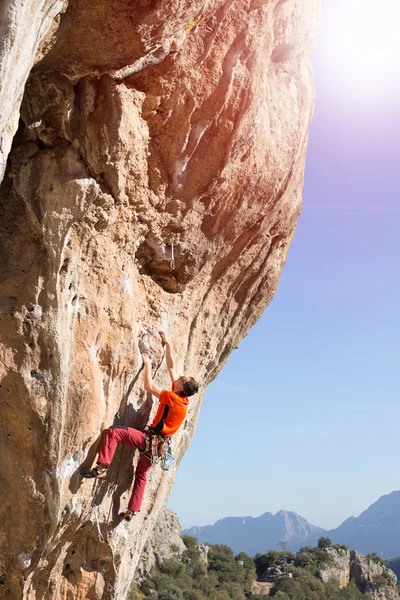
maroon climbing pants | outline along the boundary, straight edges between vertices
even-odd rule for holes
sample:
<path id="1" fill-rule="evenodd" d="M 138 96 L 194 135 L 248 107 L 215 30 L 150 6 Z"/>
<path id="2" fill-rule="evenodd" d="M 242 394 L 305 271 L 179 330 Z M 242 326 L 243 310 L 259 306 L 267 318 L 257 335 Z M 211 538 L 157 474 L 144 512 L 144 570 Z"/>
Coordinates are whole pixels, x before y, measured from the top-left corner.
<path id="1" fill-rule="evenodd" d="M 143 451 L 145 447 L 146 434 L 138 430 L 128 427 L 111 427 L 107 430 L 99 453 L 98 462 L 108 467 L 111 463 L 118 444 L 122 443 L 133 447 Z M 143 454 L 142 454 L 137 465 L 131 497 L 127 509 L 133 512 L 140 510 L 141 506 L 147 479 L 147 472 L 152 465 L 150 460 Z"/>

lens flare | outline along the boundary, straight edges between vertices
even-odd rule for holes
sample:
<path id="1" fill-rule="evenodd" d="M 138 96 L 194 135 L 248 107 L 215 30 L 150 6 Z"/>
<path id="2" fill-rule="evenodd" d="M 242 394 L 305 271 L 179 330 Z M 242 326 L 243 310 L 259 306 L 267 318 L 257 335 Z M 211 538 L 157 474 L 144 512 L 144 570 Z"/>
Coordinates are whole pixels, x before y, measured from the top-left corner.
<path id="1" fill-rule="evenodd" d="M 322 0 L 322 22 L 319 36 L 316 60 L 321 65 L 323 60 L 325 64 L 326 85 L 335 96 L 355 100 L 360 103 L 375 103 L 396 96 L 400 90 L 400 36 L 398 32 L 400 19 L 400 0 L 334 0 Z"/>

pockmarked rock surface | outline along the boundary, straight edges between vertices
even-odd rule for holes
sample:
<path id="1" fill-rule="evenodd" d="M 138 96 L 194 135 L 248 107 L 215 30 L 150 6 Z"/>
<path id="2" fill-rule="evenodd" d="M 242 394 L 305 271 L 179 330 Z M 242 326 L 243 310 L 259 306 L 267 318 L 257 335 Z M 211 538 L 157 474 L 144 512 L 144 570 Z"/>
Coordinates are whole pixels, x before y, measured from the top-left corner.
<path id="1" fill-rule="evenodd" d="M 180 359 L 179 371 L 194 375 L 201 383 L 200 393 L 192 400 L 185 425 L 173 439 L 177 467 L 193 436 L 204 390 L 270 301 L 276 289 L 300 210 L 307 136 L 314 102 L 310 60 L 318 13 L 318 0 L 194 0 L 148 1 L 4 0 L 0 8 L 1 195 L 0 200 L 0 346 L 1 500 L 0 597 L 33 600 L 97 598 L 125 599 L 143 548 L 168 497 L 176 472 L 151 471 L 142 511 L 132 523 L 119 523 L 118 512 L 125 509 L 137 456 L 130 448 L 119 451 L 107 482 L 82 482 L 77 472 L 80 464 L 91 465 L 102 430 L 116 422 L 142 428 L 156 408 L 143 392 L 139 343 L 143 338 L 151 350 L 159 386 L 168 382 L 157 330 L 165 329 Z M 111 519 L 96 578 L 99 555 L 99 526 L 104 536 L 108 514 Z"/>
<path id="2" fill-rule="evenodd" d="M 335 580 L 339 582 L 341 588 L 347 587 L 350 581 L 350 551 L 343 549 L 335 549 L 327 547 L 324 551 L 326 554 L 327 559 L 326 566 L 317 573 L 317 575 L 323 583 L 327 583 L 331 580 Z"/>
<path id="3" fill-rule="evenodd" d="M 152 532 L 143 549 L 141 555 L 135 575 L 135 580 L 140 582 L 149 576 L 154 566 L 159 567 L 167 560 L 173 557 L 180 559 L 186 549 L 185 545 L 180 534 L 181 529 L 178 517 L 175 513 L 165 508 L 159 512 L 158 518 Z"/>
<path id="4" fill-rule="evenodd" d="M 327 556 L 327 565 L 316 574 L 325 584 L 332 580 L 337 580 L 342 588 L 347 587 L 350 581 L 354 580 L 359 590 L 373 600 L 395 600 L 399 598 L 397 586 L 397 578 L 395 574 L 376 558 L 366 557 L 355 551 L 349 551 L 342 549 L 327 548 L 325 551 Z"/>

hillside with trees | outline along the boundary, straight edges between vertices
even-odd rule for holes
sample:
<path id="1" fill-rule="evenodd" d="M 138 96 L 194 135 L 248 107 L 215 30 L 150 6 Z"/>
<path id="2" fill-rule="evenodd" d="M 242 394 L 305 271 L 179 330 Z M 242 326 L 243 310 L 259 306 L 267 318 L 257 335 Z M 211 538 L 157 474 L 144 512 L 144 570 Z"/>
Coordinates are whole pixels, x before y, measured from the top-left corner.
<path id="1" fill-rule="evenodd" d="M 271 581 L 270 596 L 280 600 L 371 600 L 371 598 L 384 598 L 388 600 L 397 598 L 396 577 L 382 563 L 378 557 L 363 558 L 357 553 L 350 553 L 347 548 L 339 545 L 333 546 L 328 538 L 320 538 L 318 547 L 304 547 L 297 553 L 270 551 L 265 554 L 259 554 L 252 558 L 243 552 L 235 556 L 231 549 L 224 545 L 198 545 L 196 538 L 184 534 L 185 549 L 182 555 L 177 554 L 154 569 L 149 576 L 131 590 L 128 600 L 263 600 L 265 595 L 256 595 L 254 581 Z M 342 570 L 343 561 L 350 560 L 351 555 L 360 564 L 364 561 L 364 579 L 361 574 L 358 579 L 350 576 L 351 568 Z M 343 574 L 348 572 L 348 579 L 343 587 Z M 375 579 L 376 585 L 370 585 Z"/>

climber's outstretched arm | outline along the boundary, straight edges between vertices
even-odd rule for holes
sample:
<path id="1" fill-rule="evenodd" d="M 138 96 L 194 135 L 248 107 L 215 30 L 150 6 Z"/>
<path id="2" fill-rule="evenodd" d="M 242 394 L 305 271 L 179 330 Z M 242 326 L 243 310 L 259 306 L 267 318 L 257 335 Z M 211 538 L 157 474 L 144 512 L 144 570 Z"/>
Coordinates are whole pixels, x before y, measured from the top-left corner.
<path id="1" fill-rule="evenodd" d="M 143 386 L 146 391 L 159 398 L 162 391 L 162 389 L 153 384 L 151 368 L 152 366 L 151 359 L 146 355 L 142 353 L 142 357 L 144 365 L 144 382 Z"/>
<path id="2" fill-rule="evenodd" d="M 172 383 L 177 380 L 177 376 L 176 372 L 175 361 L 172 349 L 170 343 L 167 339 L 165 333 L 161 330 L 160 334 L 162 341 L 166 348 L 166 362 L 169 375 Z"/>

